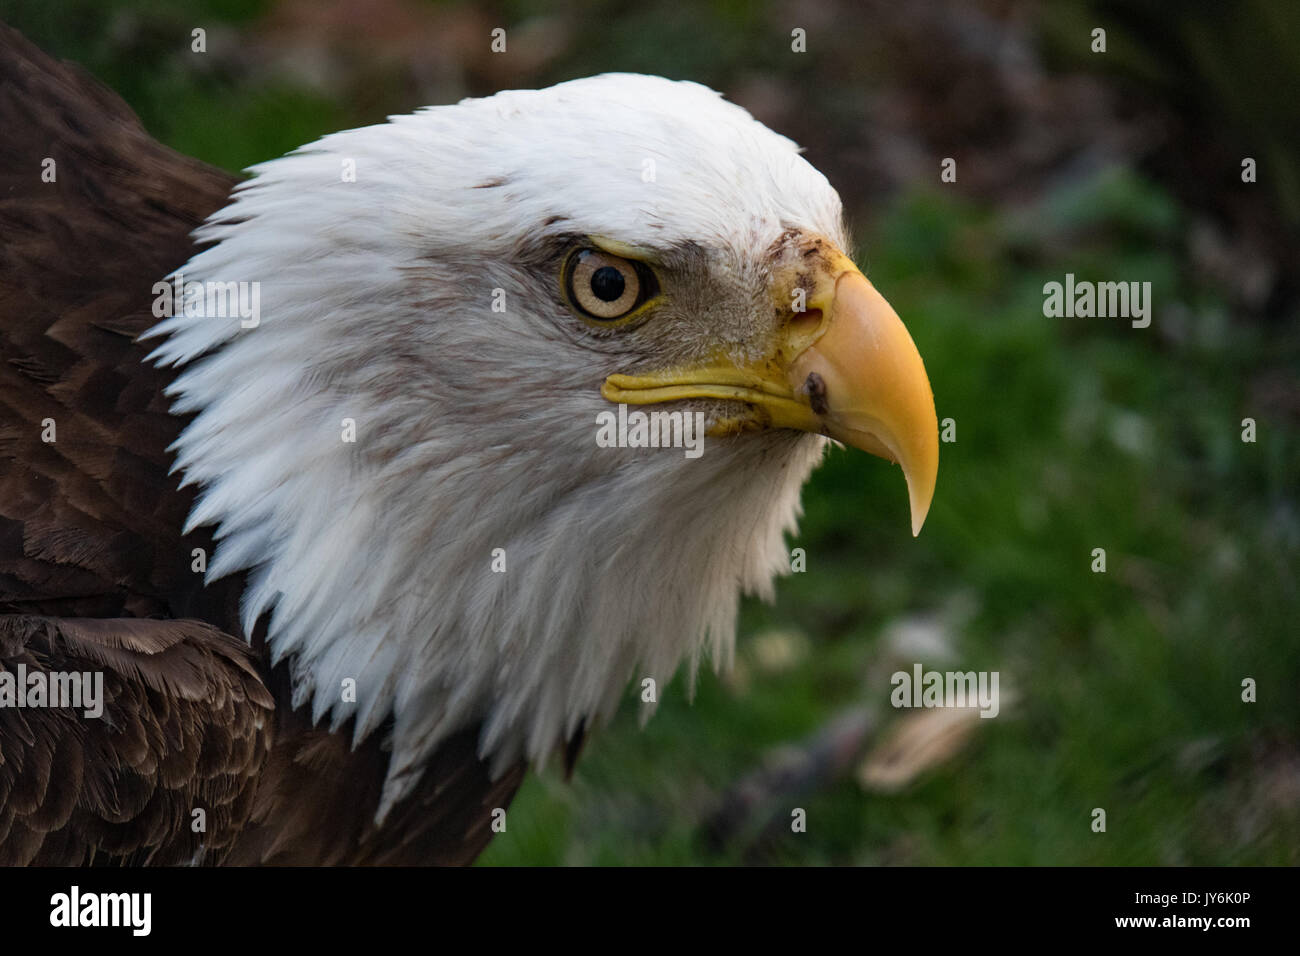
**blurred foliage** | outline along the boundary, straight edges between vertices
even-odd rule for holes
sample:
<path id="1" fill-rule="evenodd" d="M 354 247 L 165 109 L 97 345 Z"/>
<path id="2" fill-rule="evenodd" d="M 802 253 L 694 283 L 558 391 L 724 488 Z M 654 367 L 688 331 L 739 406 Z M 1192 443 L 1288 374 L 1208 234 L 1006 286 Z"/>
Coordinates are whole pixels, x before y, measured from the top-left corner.
<path id="1" fill-rule="evenodd" d="M 1068 0 L 1054 5 L 1043 19 L 1048 46 L 1073 67 L 1102 66 L 1077 40 L 1096 25 L 1107 29 L 1108 46 L 1104 69 L 1129 80 L 1131 87 L 1156 91 L 1196 121 L 1229 121 L 1240 144 L 1249 144 L 1263 154 L 1258 159 L 1273 168 L 1268 183 L 1292 225 L 1300 225 L 1300 102 L 1282 92 L 1294 89 L 1300 74 L 1300 4 L 1270 0 L 1240 0 L 1227 4 L 1213 0 L 1183 0 L 1175 5 L 1162 0 Z"/>
<path id="2" fill-rule="evenodd" d="M 2 17 L 48 51 L 83 66 L 130 103 L 152 135 L 178 151 L 233 171 L 284 153 L 327 132 L 347 126 L 347 112 L 327 98 L 283 76 L 255 83 L 242 81 L 240 66 L 217 57 L 191 56 L 191 31 L 199 26 L 208 31 L 208 50 L 219 53 L 224 33 L 251 25 L 272 6 L 267 0 L 5 0 Z"/>
<path id="3" fill-rule="evenodd" d="M 848 7 L 807 3 L 786 17 L 775 4 L 560 3 L 568 33 L 546 32 L 540 3 L 436 4 L 430 41 L 500 22 L 552 38 L 554 52 L 515 78 L 481 57 L 421 80 L 363 65 L 352 87 L 304 80 L 355 68 L 356 50 L 313 74 L 284 67 L 309 48 L 284 34 L 303 25 L 268 0 L 9 0 L 4 17 L 55 54 L 79 61 L 127 98 L 153 133 L 175 148 L 234 170 L 279 154 L 325 132 L 510 82 L 536 84 L 617 67 L 748 88 L 756 114 L 792 125 L 843 194 L 859 233 L 858 260 L 907 321 L 929 368 L 940 418 L 955 419 L 957 442 L 943 445 L 936 502 L 919 540 L 907 535 L 905 488 L 896 470 L 857 452 L 834 451 L 804 492 L 807 571 L 782 580 L 774 606 L 745 603 L 735 670 L 721 678 L 704 669 L 693 692 L 679 676 L 644 729 L 633 693 L 612 727 L 594 735 L 571 781 L 553 767 L 528 778 L 484 864 L 885 863 L 944 864 L 1300 864 L 1300 604 L 1297 600 L 1300 328 L 1290 301 L 1281 321 L 1263 325 L 1241 311 L 1234 288 L 1192 255 L 1198 200 L 1187 181 L 1122 159 L 1084 161 L 1074 140 L 1054 154 L 1031 139 L 1044 132 L 1037 120 L 1023 125 L 1033 148 L 1000 156 L 977 186 L 940 187 L 929 140 L 914 148 L 925 177 L 865 180 L 874 159 L 863 106 L 937 82 L 911 113 L 888 106 L 870 116 L 924 116 L 931 98 L 941 117 L 975 114 L 967 142 L 998 141 L 997 117 L 1016 106 L 968 100 L 925 73 L 923 62 L 855 55 L 867 38 L 842 25 L 835 49 L 809 58 L 787 56 L 789 23 L 856 24 Z M 735 842 L 718 845 L 706 836 L 724 793 L 772 754 L 864 702 L 888 722 L 889 673 L 901 658 L 939 669 L 997 669 L 1016 697 L 997 720 L 979 722 L 969 747 L 895 794 L 868 791 L 847 773 L 775 800 Z M 1208 3 L 1166 23 L 1142 3 L 1110 22 L 1114 70 L 1174 92 L 1174 111 L 1258 132 L 1273 163 L 1288 131 L 1269 128 L 1269 100 L 1295 81 L 1297 31 L 1242 32 L 1235 17 L 1278 18 L 1280 5 L 1250 2 L 1221 15 Z M 1089 279 L 1151 281 L 1156 309 L 1151 328 L 1137 331 L 1122 319 L 1044 319 L 1043 285 L 1071 273 Z M 1079 39 L 1113 4 L 1032 5 L 1056 59 L 1077 67 Z M 185 56 L 191 26 L 210 29 L 211 63 Z M 930 652 L 899 645 L 900 624 L 931 635 Z M 1044 175 L 1007 166 L 1007 155 L 1049 163 Z M 1250 62 L 1255 42 L 1287 48 L 1264 64 Z M 808 832 L 789 832 L 791 806 L 808 810 Z M 1259 703 L 1241 703 L 1242 678 L 1258 680 Z M 1108 810 L 1108 833 L 1090 831 L 1092 808 Z M 1258 442 L 1240 441 L 1244 417 L 1258 420 Z M 1090 572 L 1095 547 L 1107 549 L 1107 573 Z M 971 48 L 999 47 L 970 23 Z M 1051 135 L 1079 135 L 1069 114 Z M 901 132 L 890 128 L 874 146 L 879 153 Z M 1295 181 L 1273 182 L 1282 197 L 1294 196 Z M 939 42 L 923 52 L 947 68 Z"/>

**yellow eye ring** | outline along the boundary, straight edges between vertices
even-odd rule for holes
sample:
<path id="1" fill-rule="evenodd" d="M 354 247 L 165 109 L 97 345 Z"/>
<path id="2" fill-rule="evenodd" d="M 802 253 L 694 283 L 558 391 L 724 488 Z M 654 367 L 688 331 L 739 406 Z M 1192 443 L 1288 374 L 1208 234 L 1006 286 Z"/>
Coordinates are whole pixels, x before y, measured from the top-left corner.
<path id="1" fill-rule="evenodd" d="M 574 251 L 566 261 L 562 279 L 565 296 L 575 311 L 595 325 L 606 326 L 622 324 L 640 311 L 640 307 L 657 294 L 658 288 L 653 272 L 642 263 L 585 246 Z"/>

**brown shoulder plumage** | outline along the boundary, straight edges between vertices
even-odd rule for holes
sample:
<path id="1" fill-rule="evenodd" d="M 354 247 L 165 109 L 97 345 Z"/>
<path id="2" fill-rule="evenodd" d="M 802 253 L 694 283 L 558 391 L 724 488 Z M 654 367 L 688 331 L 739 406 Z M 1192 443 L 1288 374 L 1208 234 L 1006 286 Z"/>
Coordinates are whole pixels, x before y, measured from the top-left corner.
<path id="1" fill-rule="evenodd" d="M 48 58 L 10 28 L 0 25 L 0 247 L 0 611 L 85 615 L 200 616 L 208 620 L 231 595 L 202 591 L 202 576 L 191 571 L 193 547 L 211 548 L 207 535 L 180 536 L 193 495 L 179 492 L 166 449 L 185 423 L 168 413 L 163 389 L 172 375 L 141 362 L 148 350 L 135 338 L 154 323 L 152 284 L 185 262 L 194 250 L 189 233 L 224 202 L 235 181 L 230 175 L 174 153 L 150 138 L 125 103 L 77 68 Z"/>
<path id="2" fill-rule="evenodd" d="M 101 677 L 101 694 L 88 683 L 80 707 L 0 707 L 0 864 L 168 863 L 218 862 L 241 831 L 252 808 L 258 777 L 270 751 L 273 703 L 243 643 L 201 622 L 130 619 L 62 619 L 12 615 L 0 617 L 0 662 L 4 671 L 32 687 L 48 680 L 51 672 Z M 100 714 L 87 717 L 91 697 Z"/>

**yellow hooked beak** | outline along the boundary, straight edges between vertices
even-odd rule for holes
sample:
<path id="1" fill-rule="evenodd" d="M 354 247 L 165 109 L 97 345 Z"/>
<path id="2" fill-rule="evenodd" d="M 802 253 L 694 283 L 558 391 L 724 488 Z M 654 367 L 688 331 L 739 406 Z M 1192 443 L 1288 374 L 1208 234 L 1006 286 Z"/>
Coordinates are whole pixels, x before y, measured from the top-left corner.
<path id="1" fill-rule="evenodd" d="M 611 374 L 602 386 L 602 395 L 612 403 L 649 404 L 695 398 L 735 401 L 745 405 L 742 413 L 715 423 L 709 433 L 717 435 L 760 427 L 787 428 L 819 433 L 901 465 L 908 485 L 913 535 L 919 534 L 932 500 L 938 469 L 938 431 L 932 391 L 919 352 L 895 311 L 849 259 L 823 239 L 814 239 L 807 253 L 775 274 L 771 291 L 774 301 L 789 313 L 762 360 L 741 362 L 725 356 L 697 365 L 644 375 Z"/>

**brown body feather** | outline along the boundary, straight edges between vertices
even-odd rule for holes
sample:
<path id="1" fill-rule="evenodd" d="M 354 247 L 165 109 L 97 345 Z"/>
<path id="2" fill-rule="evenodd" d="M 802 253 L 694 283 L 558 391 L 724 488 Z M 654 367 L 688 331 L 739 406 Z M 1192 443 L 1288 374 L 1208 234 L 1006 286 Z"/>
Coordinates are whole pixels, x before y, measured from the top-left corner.
<path id="1" fill-rule="evenodd" d="M 352 750 L 349 725 L 334 733 L 313 726 L 306 711 L 292 711 L 285 667 L 271 669 L 259 635 L 247 646 L 236 614 L 243 581 L 235 576 L 207 586 L 192 568 L 194 548 L 213 551 L 210 529 L 181 534 L 194 493 L 178 490 L 167 449 L 183 428 L 162 393 L 174 374 L 142 362 L 148 351 L 136 338 L 154 323 L 152 285 L 194 254 L 190 232 L 226 201 L 235 178 L 158 145 L 119 98 L 74 66 L 53 61 L 12 30 L 0 24 L 0 343 L 0 670 L 103 671 L 106 711 L 96 720 L 71 709 L 0 708 L 0 864 L 32 863 L 459 864 L 471 862 L 491 838 L 491 811 L 507 805 L 523 776 L 522 764 L 493 781 L 477 754 L 473 727 L 448 740 L 433 757 L 418 788 L 377 829 L 374 818 L 388 762 L 383 729 Z M 206 833 L 192 828 L 196 808 L 206 811 Z M 54 160 L 54 182 L 43 181 L 46 159 Z"/>

